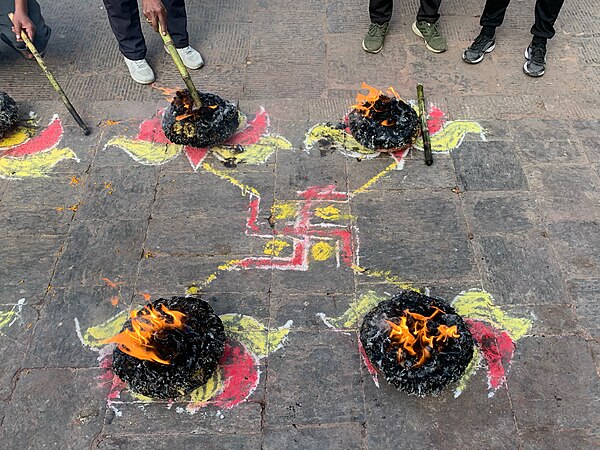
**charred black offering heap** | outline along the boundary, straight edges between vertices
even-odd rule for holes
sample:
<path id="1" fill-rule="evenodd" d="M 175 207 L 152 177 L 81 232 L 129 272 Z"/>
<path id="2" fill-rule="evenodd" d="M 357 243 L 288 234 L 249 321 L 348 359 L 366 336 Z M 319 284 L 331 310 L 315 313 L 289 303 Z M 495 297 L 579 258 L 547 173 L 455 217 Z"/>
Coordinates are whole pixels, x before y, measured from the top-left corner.
<path id="1" fill-rule="evenodd" d="M 214 94 L 198 92 L 202 103 L 199 109 L 194 109 L 193 100 L 188 90 L 178 91 L 163 117 L 162 124 L 166 137 L 175 144 L 189 145 L 194 147 L 203 148 L 221 144 L 235 133 L 239 125 L 239 116 L 237 106 Z"/>
<path id="2" fill-rule="evenodd" d="M 219 360 L 224 353 L 225 334 L 222 322 L 208 303 L 198 298 L 184 297 L 174 297 L 170 299 L 159 299 L 146 305 L 143 309 L 132 313 L 130 319 L 125 323 L 122 332 L 104 342 L 118 344 L 113 353 L 113 370 L 123 381 L 127 382 L 132 390 L 145 396 L 157 398 L 177 398 L 206 383 L 216 368 Z"/>
<path id="3" fill-rule="evenodd" d="M 361 88 L 369 90 L 369 94 L 365 95 L 359 93 L 356 98 L 357 104 L 353 106 L 348 116 L 348 123 L 351 133 L 358 142 L 369 149 L 376 150 L 402 149 L 412 145 L 418 134 L 418 118 L 416 113 L 410 105 L 401 100 L 392 87 L 389 91 L 390 95 L 385 95 L 380 91 L 363 83 Z"/>
<path id="4" fill-rule="evenodd" d="M 19 119 L 18 107 L 15 101 L 9 95 L 5 93 L 0 91 L 0 137 L 4 136 L 4 133 L 8 131 L 15 126 Z"/>
<path id="5" fill-rule="evenodd" d="M 463 374 L 473 355 L 474 341 L 464 321 L 453 308 L 440 299 L 436 299 L 411 291 L 404 291 L 391 299 L 380 303 L 365 316 L 360 331 L 360 340 L 370 361 L 385 377 L 395 387 L 407 393 L 421 396 L 438 394 L 446 385 L 459 379 Z"/>

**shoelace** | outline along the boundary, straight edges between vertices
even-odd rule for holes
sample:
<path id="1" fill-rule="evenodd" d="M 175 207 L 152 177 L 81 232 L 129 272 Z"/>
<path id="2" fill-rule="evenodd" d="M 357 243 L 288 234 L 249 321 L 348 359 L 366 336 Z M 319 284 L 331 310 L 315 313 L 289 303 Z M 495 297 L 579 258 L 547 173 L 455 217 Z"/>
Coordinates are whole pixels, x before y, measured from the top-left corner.
<path id="1" fill-rule="evenodd" d="M 491 39 L 492 38 L 486 37 L 488 36 L 479 35 L 470 47 L 471 50 L 478 51 L 483 51 L 483 50 L 487 44 Z"/>
<path id="2" fill-rule="evenodd" d="M 545 47 L 541 46 L 542 45 L 538 45 L 531 48 L 530 58 L 532 62 L 542 65 L 545 63 L 545 55 L 546 51 Z"/>
<path id="3" fill-rule="evenodd" d="M 193 50 L 189 46 L 187 47 L 182 49 L 178 49 L 187 56 L 191 56 L 193 54 Z"/>
<path id="4" fill-rule="evenodd" d="M 141 69 L 146 67 L 147 63 L 143 60 L 136 60 L 134 61 L 133 61 L 136 68 Z"/>
<path id="5" fill-rule="evenodd" d="M 383 34 L 383 25 L 379 25 L 375 24 L 371 23 L 368 30 L 368 35 L 373 37 Z"/>
<path id="6" fill-rule="evenodd" d="M 427 26 L 426 36 L 424 36 L 428 39 L 439 36 L 440 34 L 436 23 L 430 24 L 432 23 L 428 23 Z"/>

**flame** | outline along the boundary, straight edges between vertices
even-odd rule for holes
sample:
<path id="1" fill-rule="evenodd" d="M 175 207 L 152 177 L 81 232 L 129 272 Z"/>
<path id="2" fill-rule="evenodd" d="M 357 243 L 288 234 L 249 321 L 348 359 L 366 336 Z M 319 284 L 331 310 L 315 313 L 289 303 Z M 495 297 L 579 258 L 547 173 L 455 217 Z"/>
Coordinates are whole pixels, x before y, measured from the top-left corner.
<path id="1" fill-rule="evenodd" d="M 154 335 L 161 330 L 180 328 L 183 326 L 182 318 L 186 316 L 178 311 L 170 310 L 161 303 L 159 311 L 150 304 L 140 311 L 133 311 L 130 313 L 131 323 L 131 329 L 126 329 L 116 335 L 101 342 L 106 343 L 116 343 L 119 349 L 125 353 L 141 360 L 147 360 L 169 365 L 170 361 L 160 358 L 157 353 L 151 342 Z"/>
<path id="2" fill-rule="evenodd" d="M 371 117 L 374 112 L 383 112 L 387 110 L 387 105 L 390 101 L 392 96 L 393 97 L 400 100 L 400 97 L 393 87 L 389 87 L 386 95 L 381 91 L 363 82 L 360 89 L 367 89 L 368 93 L 366 94 L 358 93 L 356 97 L 356 104 L 351 106 L 351 108 L 360 112 L 366 117 Z M 384 126 L 394 126 L 397 122 L 384 119 L 379 123 Z"/>
<path id="3" fill-rule="evenodd" d="M 386 320 L 386 322 L 390 327 L 389 337 L 393 346 L 399 346 L 397 354 L 398 362 L 402 364 L 404 360 L 404 352 L 419 359 L 411 368 L 419 368 L 429 357 L 436 344 L 441 343 L 445 343 L 450 338 L 456 338 L 460 337 L 457 330 L 457 326 L 455 325 L 449 327 L 443 324 L 438 326 L 436 335 L 430 334 L 428 327 L 428 321 L 443 311 L 436 307 L 434 311 L 431 315 L 427 317 L 423 315 L 405 310 L 399 324 Z"/>
<path id="4" fill-rule="evenodd" d="M 164 97 L 170 102 L 171 102 L 176 93 L 182 89 L 180 88 L 172 88 L 162 87 L 155 84 L 157 83 L 152 83 L 151 87 L 161 92 Z"/>

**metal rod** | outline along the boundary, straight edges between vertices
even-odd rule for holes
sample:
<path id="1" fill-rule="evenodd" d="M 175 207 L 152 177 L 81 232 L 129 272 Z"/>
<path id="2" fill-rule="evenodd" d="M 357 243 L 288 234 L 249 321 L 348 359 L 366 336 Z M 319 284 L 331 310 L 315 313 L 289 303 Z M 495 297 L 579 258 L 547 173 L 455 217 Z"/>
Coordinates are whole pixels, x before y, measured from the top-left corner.
<path id="1" fill-rule="evenodd" d="M 87 126 L 77 112 L 61 87 L 53 75 L 47 67 L 44 61 L 34 45 L 25 32 L 26 31 L 21 31 L 21 37 L 30 52 L 31 52 L 41 69 L 48 79 L 56 92 L 57 92 L 65 106 L 77 123 L 81 128 L 86 136 L 91 134 L 91 130 Z M 13 14 L 9 12 L 8 16 L 11 21 L 13 20 Z"/>
<path id="2" fill-rule="evenodd" d="M 173 41 L 169 33 L 165 30 L 159 25 L 159 32 L 166 48 L 176 66 L 192 97 L 194 104 L 192 109 L 197 109 L 202 107 L 201 99 L 188 71 L 176 49 Z"/>
<path id="3" fill-rule="evenodd" d="M 424 93 L 422 84 L 417 84 L 418 103 L 420 114 L 422 135 L 425 163 L 427 166 L 431 166 L 433 164 L 433 160 L 430 137 L 427 121 L 427 115 L 425 107 Z"/>

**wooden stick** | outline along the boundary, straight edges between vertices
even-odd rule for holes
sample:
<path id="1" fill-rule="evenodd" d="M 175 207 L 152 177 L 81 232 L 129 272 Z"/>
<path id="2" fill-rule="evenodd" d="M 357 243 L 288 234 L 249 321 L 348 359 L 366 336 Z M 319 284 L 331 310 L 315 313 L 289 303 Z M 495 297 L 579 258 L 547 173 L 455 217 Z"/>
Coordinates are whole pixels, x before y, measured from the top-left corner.
<path id="1" fill-rule="evenodd" d="M 168 31 L 162 29 L 159 24 L 159 33 L 163 40 L 164 44 L 175 64 L 192 97 L 194 105 L 192 109 L 199 109 L 202 105 L 201 99 L 188 71 L 176 49 L 173 41 Z"/>
<path id="2" fill-rule="evenodd" d="M 65 106 L 77 123 L 81 128 L 86 136 L 90 135 L 91 131 L 84 122 L 75 109 L 53 75 L 47 67 L 44 61 L 32 42 L 24 31 L 21 31 L 21 38 L 36 60 L 38 64 L 50 82 L 56 92 L 57 92 Z M 9 13 L 8 16 L 11 21 L 13 21 L 13 13 Z"/>
<path id="3" fill-rule="evenodd" d="M 427 123 L 427 115 L 425 107 L 424 93 L 422 84 L 417 84 L 418 104 L 420 113 L 422 136 L 424 152 L 425 162 L 426 165 L 429 166 L 433 164 L 433 159 L 431 145 L 430 136 Z"/>

